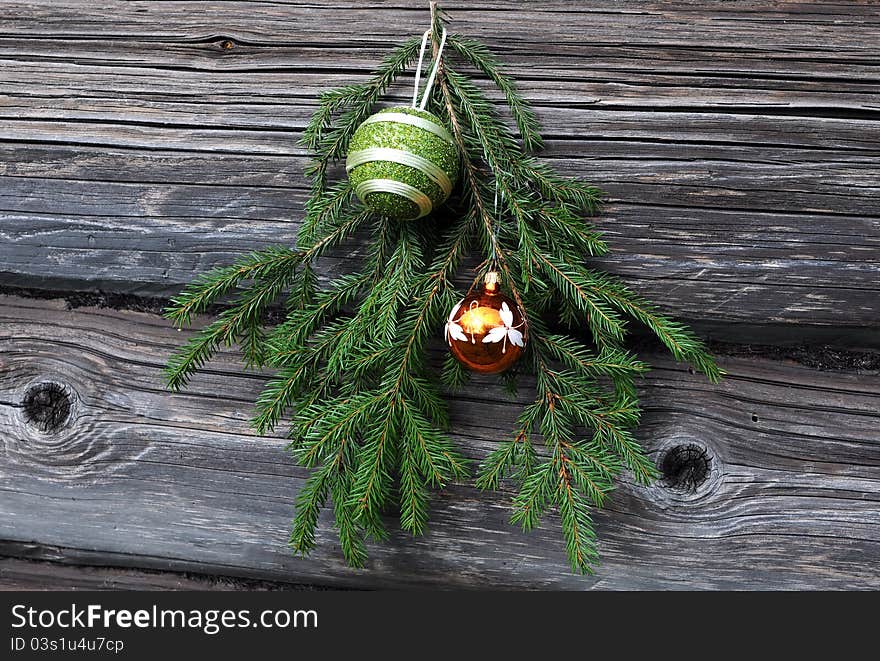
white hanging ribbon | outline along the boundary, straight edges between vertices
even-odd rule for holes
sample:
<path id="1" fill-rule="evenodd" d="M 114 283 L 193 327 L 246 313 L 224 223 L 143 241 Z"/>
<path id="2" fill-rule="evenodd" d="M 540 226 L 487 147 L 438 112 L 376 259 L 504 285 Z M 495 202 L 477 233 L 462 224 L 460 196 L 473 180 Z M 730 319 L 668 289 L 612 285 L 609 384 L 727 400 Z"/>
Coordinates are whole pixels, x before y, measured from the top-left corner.
<path id="1" fill-rule="evenodd" d="M 441 39 L 434 65 L 427 81 L 420 105 L 417 106 L 418 95 L 424 56 L 427 48 L 427 43 L 432 31 L 430 29 L 425 32 L 423 36 L 416 72 L 414 89 L 412 103 L 412 107 L 424 110 L 426 106 L 440 63 L 443 50 L 447 36 L 447 30 L 443 28 Z"/>
<path id="2" fill-rule="evenodd" d="M 496 181 L 494 200 L 493 221 L 492 234 L 493 238 L 491 248 L 490 269 L 494 269 L 496 266 L 495 262 L 497 258 L 496 250 L 496 246 L 498 238 L 498 228 L 499 224 L 498 207 L 498 202 L 499 194 L 497 178 Z"/>

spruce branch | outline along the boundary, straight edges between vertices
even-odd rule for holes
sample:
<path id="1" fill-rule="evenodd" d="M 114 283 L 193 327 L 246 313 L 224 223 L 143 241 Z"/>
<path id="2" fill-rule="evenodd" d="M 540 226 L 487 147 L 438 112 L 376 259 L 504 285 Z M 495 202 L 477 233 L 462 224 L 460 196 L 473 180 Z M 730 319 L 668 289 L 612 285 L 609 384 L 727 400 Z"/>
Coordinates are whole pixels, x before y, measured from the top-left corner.
<path id="1" fill-rule="evenodd" d="M 419 37 L 412 37 L 394 50 L 384 59 L 370 79 L 363 83 L 348 86 L 323 93 L 319 101 L 319 110 L 313 115 L 302 136 L 301 144 L 317 154 L 313 168 L 345 156 L 349 140 L 354 131 L 370 113 L 374 105 L 398 76 L 408 68 L 418 54 L 420 43 Z M 340 110 L 344 111 L 334 123 L 334 114 Z"/>
<path id="2" fill-rule="evenodd" d="M 201 331 L 178 351 L 169 361 L 165 373 L 167 386 L 174 391 L 186 385 L 189 379 L 216 351 L 221 346 L 230 346 L 235 342 L 245 340 L 243 347 L 246 365 L 262 365 L 264 361 L 261 336 L 256 337 L 256 343 L 249 341 L 259 329 L 264 311 L 296 277 L 296 271 L 290 267 L 290 255 L 286 250 L 273 251 L 266 268 L 238 268 L 238 276 L 230 277 L 227 272 L 221 272 L 219 280 L 202 282 L 190 295 L 185 295 L 167 315 L 189 320 L 193 313 L 229 289 L 229 283 L 237 280 L 242 272 L 248 270 L 255 279 L 252 285 L 241 293 L 232 306 L 221 313 L 218 319 Z M 253 260 L 250 266 L 267 264 L 260 260 Z"/>
<path id="3" fill-rule="evenodd" d="M 530 531 L 552 512 L 558 515 L 569 560 L 575 573 L 591 573 L 599 558 L 591 511 L 604 504 L 624 469 L 645 485 L 657 477 L 657 470 L 634 435 L 640 416 L 636 383 L 650 368 L 626 347 L 630 322 L 637 321 L 651 330 L 675 357 L 716 380 L 723 374 L 693 331 L 666 316 L 620 280 L 589 267 L 588 258 L 608 253 L 608 245 L 588 217 L 599 209 L 603 195 L 594 185 L 558 173 L 533 153 L 543 145 L 537 116 L 497 59 L 481 42 L 452 34 L 427 107 L 448 127 L 461 157 L 460 183 L 450 202 L 450 212 L 403 224 L 373 215 L 357 201 L 349 181 L 334 181 L 336 162 L 345 157 L 353 132 L 371 113 L 391 84 L 417 57 L 421 40 L 414 37 L 392 51 L 366 81 L 323 93 L 300 141 L 314 154 L 305 172 L 312 184 L 295 247 L 268 248 L 197 277 L 172 303 L 165 315 L 181 327 L 220 304 L 228 306 L 170 357 L 165 373 L 170 388 L 177 390 L 223 346 L 239 345 L 246 365 L 269 366 L 273 371 L 257 401 L 253 425 L 261 435 L 286 424 L 289 454 L 310 473 L 296 497 L 289 544 L 294 553 L 308 555 L 315 547 L 321 510 L 330 506 L 343 555 L 352 567 L 367 564 L 366 541 L 386 539 L 386 515 L 394 509 L 402 529 L 418 536 L 428 529 L 431 491 L 468 477 L 469 466 L 451 438 L 446 393 L 467 383 L 468 373 L 451 357 L 438 367 L 430 354 L 448 312 L 462 297 L 455 284 L 468 257 L 478 257 L 477 278 L 489 268 L 501 270 L 504 286 L 528 318 L 528 346 L 516 370 L 504 375 L 502 385 L 510 394 L 524 389 L 517 376 L 528 373 L 533 397 L 518 416 L 513 433 L 501 439 L 479 465 L 475 484 L 482 489 L 513 489 L 511 521 Z M 321 282 L 321 260 L 353 236 L 368 236 L 359 257 L 346 259 L 346 272 Z M 475 71 L 500 89 L 513 122 L 508 119 L 464 70 Z M 445 18 L 436 3 L 431 3 L 432 47 L 436 57 Z M 265 324 L 267 309 L 281 300 L 284 320 L 273 326 Z"/>
<path id="4" fill-rule="evenodd" d="M 199 276 L 179 295 L 171 299 L 172 304 L 165 312 L 165 317 L 180 325 L 186 325 L 190 323 L 193 316 L 204 312 L 219 299 L 243 281 L 251 279 L 263 279 L 277 273 L 285 272 L 302 261 L 302 254 L 285 247 L 271 247 L 261 251 L 252 253 L 229 266 L 217 268 Z"/>
<path id="5" fill-rule="evenodd" d="M 453 97 L 448 80 L 449 71 L 445 66 L 441 66 L 438 72 L 438 84 L 449 119 L 453 129 L 453 135 L 458 145 L 462 162 L 462 175 L 469 200 L 474 206 L 485 233 L 485 238 L 492 248 L 491 255 L 507 277 L 510 288 L 516 302 L 524 309 L 521 295 L 516 285 L 505 251 L 500 244 L 494 230 L 494 218 L 489 212 L 483 196 L 479 170 L 475 164 L 475 160 L 468 149 L 468 142 L 465 136 L 461 121 L 456 113 Z M 488 151 L 484 149 L 483 154 L 489 160 Z M 439 31 L 435 27 L 434 36 Z M 435 54 L 438 47 L 435 43 Z M 436 6 L 432 3 L 432 9 Z M 435 19 L 434 24 L 438 24 Z"/>
<path id="6" fill-rule="evenodd" d="M 497 57 L 481 42 L 456 35 L 452 35 L 449 40 L 451 45 L 462 58 L 484 74 L 503 92 L 509 109 L 515 121 L 523 142 L 526 151 L 534 151 L 543 148 L 543 140 L 541 136 L 541 126 L 533 110 L 523 99 L 517 88 L 515 81 L 503 71 Z"/>

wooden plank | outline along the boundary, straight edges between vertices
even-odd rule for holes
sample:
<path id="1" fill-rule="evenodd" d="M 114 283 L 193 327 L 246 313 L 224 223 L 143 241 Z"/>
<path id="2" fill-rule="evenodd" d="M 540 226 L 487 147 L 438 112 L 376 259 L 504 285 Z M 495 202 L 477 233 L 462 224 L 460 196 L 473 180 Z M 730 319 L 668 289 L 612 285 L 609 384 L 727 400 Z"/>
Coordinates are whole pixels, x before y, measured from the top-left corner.
<path id="1" fill-rule="evenodd" d="M 880 97 L 876 69 L 880 56 L 880 19 L 866 5 L 819 5 L 702 4 L 557 2 L 524 8 L 521 3 L 449 3 L 458 30 L 484 39 L 505 56 L 545 125 L 549 144 L 544 156 L 568 173 L 588 178 L 607 189 L 612 203 L 598 222 L 611 238 L 616 252 L 600 263 L 670 310 L 726 337 L 742 337 L 742 329 L 769 324 L 797 328 L 796 333 L 755 330 L 749 339 L 815 338 L 880 347 L 878 296 L 880 285 L 880 219 L 877 214 Z M 291 241 L 302 210 L 304 153 L 296 141 L 321 89 L 364 78 L 392 42 L 422 30 L 427 9 L 400 3 L 225 3 L 221 9 L 209 3 L 107 3 L 99 13 L 90 4 L 72 0 L 58 3 L 5 3 L 0 43 L 0 285 L 84 288 L 168 297 L 200 271 L 266 244 Z M 391 97 L 403 101 L 406 90 L 398 86 Z"/>
<path id="2" fill-rule="evenodd" d="M 473 30 L 510 39 L 534 39 L 537 31 L 553 30 L 560 42 L 579 43 L 580 29 L 593 28 L 591 41 L 601 43 L 616 39 L 644 45 L 661 41 L 681 42 L 693 30 L 701 36 L 691 38 L 704 44 L 767 48 L 757 37 L 773 37 L 776 43 L 816 46 L 819 50 L 834 51 L 828 37 L 835 37 L 841 48 L 870 48 L 871 43 L 860 40 L 862 33 L 877 29 L 879 21 L 870 3 L 762 3 L 686 2 L 673 5 L 660 1 L 646 2 L 605 0 L 586 7 L 571 0 L 557 0 L 528 8 L 516 1 L 468 3 L 461 0 L 451 0 L 442 6 L 470 24 Z M 252 36 L 258 43 L 266 39 L 266 33 L 291 40 L 315 33 L 325 34 L 325 42 L 338 43 L 354 39 L 381 40 L 402 27 L 413 33 L 426 24 L 427 3 L 402 3 L 398 0 L 379 0 L 367 6 L 351 2 L 318 3 L 298 1 L 248 2 L 226 2 L 221 5 L 209 2 L 163 3 L 108 1 L 99 8 L 81 0 L 62 0 L 55 2 L 14 1 L 6 3 L 4 31 L 38 36 L 63 35 L 74 38 L 116 35 L 140 39 L 170 36 L 193 39 L 203 38 L 212 28 L 224 30 L 213 34 Z M 108 29 L 105 25 L 108 15 L 114 18 L 114 29 Z M 504 31 L 498 28 L 500 20 L 510 22 Z"/>
<path id="3" fill-rule="evenodd" d="M 150 591 L 185 590 L 211 591 L 216 590 L 242 590 L 313 589 L 309 586 L 248 580 L 219 576 L 200 576 L 196 574 L 152 571 L 145 570 L 69 564 L 68 552 L 58 549 L 42 548 L 37 551 L 30 545 L 5 545 L 0 542 L 0 549 L 22 555 L 38 553 L 42 556 L 52 556 L 56 560 L 29 560 L 16 557 L 0 557 L 0 591 L 11 590 L 127 590 Z M 82 563 L 85 554 L 79 554 Z M 103 556 L 102 561 L 107 563 L 107 558 Z"/>
<path id="4" fill-rule="evenodd" d="M 639 191 L 642 203 L 618 198 L 597 221 L 615 248 L 611 256 L 595 262 L 624 276 L 638 289 L 679 315 L 692 319 L 740 324 L 793 323 L 852 330 L 875 326 L 880 318 L 876 293 L 880 283 L 880 220 L 856 213 L 874 203 L 865 192 L 862 203 L 846 184 L 857 170 L 866 178 L 875 164 L 853 159 L 837 184 L 835 166 L 822 164 L 821 154 L 810 153 L 801 164 L 782 163 L 760 167 L 762 180 L 743 177 L 737 161 L 712 163 L 684 161 L 686 151 L 660 147 L 644 163 L 617 156 L 603 159 L 601 183 L 611 192 Z M 224 156 L 225 169 L 217 170 L 216 157 L 153 152 L 130 156 L 124 151 L 102 151 L 80 148 L 10 147 L 0 152 L 0 205 L 5 209 L 0 250 L 4 284 L 28 287 L 45 283 L 67 289 L 90 287 L 162 297 L 176 292 L 197 273 L 268 244 L 293 242 L 306 190 L 283 183 L 304 161 L 250 156 Z M 758 185 L 775 186 L 776 210 L 739 211 L 724 201 Z M 786 211 L 785 198 L 804 199 L 802 206 L 833 208 L 845 196 L 850 213 Z M 577 166 L 572 147 L 560 146 L 557 162 L 568 171 Z M 337 272 L 339 261 L 359 252 L 356 244 L 326 261 L 327 273 Z M 681 185 L 657 185 L 662 171 L 679 173 Z M 877 333 L 865 336 L 864 344 L 880 345 Z M 773 158 L 767 150 L 755 149 L 755 159 Z M 751 339 L 767 341 L 762 330 Z M 739 329 L 727 334 L 741 338 Z"/>
<path id="5" fill-rule="evenodd" d="M 405 586 L 608 588 L 880 588 L 880 384 L 877 371 L 820 371 L 788 362 L 729 356 L 722 361 L 729 378 L 716 387 L 660 356 L 647 357 L 657 366 L 644 383 L 645 420 L 639 435 L 670 476 L 671 484 L 642 488 L 625 481 L 596 519 L 604 562 L 595 577 L 579 578 L 568 573 L 557 524 L 552 518 L 528 536 L 507 524 L 509 491 L 485 495 L 466 482 L 434 497 L 430 534 L 416 540 L 392 530 L 390 543 L 372 548 L 368 572 L 344 568 L 327 518 L 322 518 L 318 550 L 307 560 L 292 558 L 285 545 L 293 497 L 305 474 L 285 456 L 282 437 L 256 437 L 248 426 L 252 403 L 265 377 L 242 371 L 231 354 L 222 354 L 185 394 L 171 395 L 162 389 L 160 369 L 170 350 L 186 336 L 150 314 L 87 308 L 69 311 L 62 302 L 3 297 L 0 314 L 0 537 L 6 549 L 27 548 L 28 557 L 62 557 L 74 562 L 146 569 L 208 572 L 264 580 L 344 586 Z M 454 435 L 469 456 L 482 457 L 513 423 L 519 405 L 505 400 L 493 379 L 481 379 L 463 395 L 451 398 Z M 57 382 L 35 410 L 34 386 Z M 683 487 L 702 466 L 705 479 L 691 493 Z M 672 448 L 693 448 L 694 452 L 666 460 Z"/>

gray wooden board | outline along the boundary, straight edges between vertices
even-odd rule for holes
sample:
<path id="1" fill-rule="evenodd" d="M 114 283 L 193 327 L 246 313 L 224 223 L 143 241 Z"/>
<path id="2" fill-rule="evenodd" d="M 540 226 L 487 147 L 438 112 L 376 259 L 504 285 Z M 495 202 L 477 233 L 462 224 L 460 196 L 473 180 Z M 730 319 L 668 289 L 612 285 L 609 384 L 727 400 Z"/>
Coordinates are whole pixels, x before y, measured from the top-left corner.
<path id="1" fill-rule="evenodd" d="M 242 590 L 312 589 L 308 586 L 245 580 L 214 576 L 207 577 L 191 574 L 96 566 L 69 563 L 71 553 L 61 553 L 48 548 L 40 548 L 39 553 L 40 557 L 56 556 L 56 561 L 32 560 L 15 557 L 0 557 L 0 591 L 15 590 L 186 590 Z M 24 555 L 36 552 L 32 545 L 13 545 L 0 542 L 0 553 L 13 553 Z"/>
<path id="2" fill-rule="evenodd" d="M 880 588 L 880 383 L 877 372 L 822 372 L 787 362 L 740 358 L 721 360 L 730 375 L 716 387 L 662 356 L 646 356 L 656 367 L 642 385 L 645 416 L 638 436 L 658 460 L 671 448 L 691 445 L 706 449 L 712 463 L 708 478 L 694 493 L 678 492 L 661 484 L 644 489 L 624 480 L 606 510 L 596 515 L 603 562 L 594 578 L 569 574 L 557 522 L 551 515 L 539 530 L 526 535 L 508 523 L 510 491 L 482 493 L 466 482 L 433 497 L 430 532 L 419 539 L 398 533 L 393 524 L 390 542 L 372 547 L 367 572 L 345 568 L 327 516 L 322 517 L 317 550 L 308 560 L 292 557 L 285 545 L 295 492 L 306 474 L 285 455 L 283 437 L 256 437 L 247 422 L 265 375 L 243 372 L 233 353 L 221 354 L 184 394 L 172 395 L 163 389 L 160 369 L 173 347 L 186 337 L 155 315 L 90 308 L 67 310 L 62 302 L 3 297 L 0 306 L 0 480 L 0 554 L 132 568 L 212 573 L 256 579 L 335 586 L 424 586 L 529 588 Z M 511 428 L 520 403 L 506 400 L 494 379 L 483 379 L 450 400 L 454 437 L 471 458 L 483 457 Z M 29 387 L 51 381 L 62 385 L 72 402 L 68 423 L 56 432 L 41 432 L 26 420 L 22 403 Z"/>
<path id="3" fill-rule="evenodd" d="M 538 2 L 446 2 L 455 30 L 484 40 L 504 57 L 543 121 L 548 139 L 544 156 L 566 173 L 584 177 L 607 189 L 610 203 L 598 222 L 615 249 L 597 264 L 625 277 L 633 286 L 669 310 L 723 337 L 743 339 L 742 329 L 775 325 L 794 330 L 767 336 L 768 340 L 830 338 L 838 344 L 880 347 L 880 218 L 877 211 L 880 145 L 880 16 L 869 4 L 738 3 Z M 93 289 L 162 296 L 173 294 L 195 274 L 267 244 L 293 241 L 308 185 L 301 174 L 308 155 L 295 144 L 321 90 L 363 79 L 392 44 L 423 30 L 428 16 L 424 2 L 345 2 L 101 3 L 75 2 L 4 2 L 0 15 L 0 285 Z M 327 275 L 359 249 L 356 245 L 325 263 Z M 407 99 L 404 83 L 392 90 L 390 101 Z"/>

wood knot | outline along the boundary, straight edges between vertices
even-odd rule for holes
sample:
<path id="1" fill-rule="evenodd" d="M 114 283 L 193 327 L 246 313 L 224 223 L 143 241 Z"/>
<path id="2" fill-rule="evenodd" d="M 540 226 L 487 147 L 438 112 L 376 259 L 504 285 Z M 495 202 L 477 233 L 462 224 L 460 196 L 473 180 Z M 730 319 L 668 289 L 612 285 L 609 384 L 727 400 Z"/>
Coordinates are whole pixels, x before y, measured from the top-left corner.
<path id="1" fill-rule="evenodd" d="M 694 494 L 710 477 L 712 470 L 712 458 L 706 448 L 695 444 L 680 444 L 669 448 L 662 457 L 659 466 L 662 476 L 662 483 L 666 488 L 681 493 Z"/>
<path id="2" fill-rule="evenodd" d="M 23 383 L 17 399 L 17 414 L 8 418 L 9 427 L 0 437 L 0 456 L 24 474 L 49 481 L 98 481 L 129 465 L 150 447 L 147 439 L 139 438 L 139 429 L 102 419 L 101 414 L 107 403 L 88 390 L 95 385 L 90 381 L 79 382 L 60 377 L 61 371 L 45 365 L 42 373 L 30 382 Z M 114 397 L 113 404 L 121 405 L 120 395 L 105 391 L 99 395 Z"/>
<path id="3" fill-rule="evenodd" d="M 222 50 L 230 50 L 235 47 L 235 43 L 233 40 L 226 38 L 228 39 L 222 39 L 219 43 L 219 48 Z"/>
<path id="4" fill-rule="evenodd" d="M 62 429 L 68 422 L 70 417 L 72 401 L 72 393 L 66 385 L 52 381 L 47 381 L 31 385 L 26 391 L 22 401 L 22 411 L 25 422 L 32 427 L 44 433 L 51 433 Z"/>

